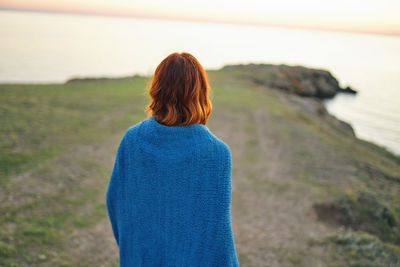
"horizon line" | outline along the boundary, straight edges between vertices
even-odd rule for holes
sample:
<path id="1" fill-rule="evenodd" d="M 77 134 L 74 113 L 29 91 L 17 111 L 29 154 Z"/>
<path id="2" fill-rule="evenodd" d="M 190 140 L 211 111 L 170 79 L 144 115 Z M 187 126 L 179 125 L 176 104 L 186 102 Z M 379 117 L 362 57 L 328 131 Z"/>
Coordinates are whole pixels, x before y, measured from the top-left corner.
<path id="1" fill-rule="evenodd" d="M 241 22 L 237 22 L 230 20 L 218 20 L 208 19 L 194 18 L 176 17 L 153 15 L 149 15 L 133 13 L 127 14 L 115 14 L 103 12 L 72 11 L 65 10 L 47 9 L 20 8 L 10 7 L 1 7 L 0 5 L 0 10 L 11 11 L 23 12 L 42 13 L 74 15 L 99 16 L 106 17 L 133 18 L 144 19 L 173 21 L 203 23 L 219 24 L 234 25 L 251 26 L 258 27 L 268 27 L 288 29 L 308 30 L 311 31 L 315 30 L 318 31 L 330 32 L 347 33 L 359 34 L 368 35 L 380 35 L 387 36 L 400 37 L 400 33 L 386 32 L 369 31 L 365 31 L 346 29 L 339 29 L 319 27 L 306 26 L 284 25 L 268 23 Z"/>

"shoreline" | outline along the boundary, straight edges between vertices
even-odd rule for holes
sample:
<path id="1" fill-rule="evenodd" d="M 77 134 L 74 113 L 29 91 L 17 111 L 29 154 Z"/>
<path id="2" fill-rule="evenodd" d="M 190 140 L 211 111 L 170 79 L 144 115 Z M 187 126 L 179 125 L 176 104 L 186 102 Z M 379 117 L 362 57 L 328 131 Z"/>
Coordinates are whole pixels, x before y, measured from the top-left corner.
<path id="1" fill-rule="evenodd" d="M 328 112 L 333 116 L 334 116 L 338 119 L 348 123 L 349 124 L 350 124 L 354 131 L 357 138 L 364 141 L 372 143 L 385 149 L 392 154 L 397 157 L 400 157 L 400 151 L 398 151 L 395 149 L 387 145 L 386 145 L 382 142 L 381 142 L 376 138 L 368 138 L 360 137 L 355 128 L 354 123 L 349 120 L 346 119 L 337 114 L 334 114 L 330 109 L 329 111 L 328 105 L 324 99 L 323 103 Z M 328 99 L 330 100 L 325 100 L 328 101 L 334 101 L 334 99 Z M 382 138 L 379 139 L 383 140 Z"/>

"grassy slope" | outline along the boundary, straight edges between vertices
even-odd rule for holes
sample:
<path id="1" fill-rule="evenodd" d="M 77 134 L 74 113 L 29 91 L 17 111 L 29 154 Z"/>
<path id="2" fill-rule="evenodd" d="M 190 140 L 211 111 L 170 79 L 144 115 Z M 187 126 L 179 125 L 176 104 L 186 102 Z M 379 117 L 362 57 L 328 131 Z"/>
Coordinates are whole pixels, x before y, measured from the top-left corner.
<path id="1" fill-rule="evenodd" d="M 239 259 L 242 266 L 324 266 L 328 263 L 333 266 L 354 265 L 376 265 L 378 261 L 387 264 L 399 261 L 396 233 L 380 225 L 367 225 L 363 229 L 345 230 L 335 222 L 324 222 L 314 205 L 346 204 L 351 212 L 362 210 L 362 202 L 357 202 L 360 192 L 367 193 L 381 206 L 386 207 L 398 220 L 400 197 L 400 160 L 376 145 L 355 139 L 345 130 L 320 115 L 309 112 L 297 106 L 292 96 L 235 79 L 228 71 L 209 71 L 214 109 L 207 126 L 231 147 L 233 158 L 232 222 Z M 48 85 L 0 85 L 1 117 L 1 133 L 0 172 L 2 185 L 0 193 L 0 265 L 23 266 L 38 264 L 45 266 L 115 266 L 117 250 L 108 222 L 104 201 L 104 196 L 117 145 L 127 127 L 145 118 L 143 110 L 148 101 L 144 93 L 147 79 L 140 77 L 133 78 Z M 380 227 L 382 231 L 370 231 Z"/>

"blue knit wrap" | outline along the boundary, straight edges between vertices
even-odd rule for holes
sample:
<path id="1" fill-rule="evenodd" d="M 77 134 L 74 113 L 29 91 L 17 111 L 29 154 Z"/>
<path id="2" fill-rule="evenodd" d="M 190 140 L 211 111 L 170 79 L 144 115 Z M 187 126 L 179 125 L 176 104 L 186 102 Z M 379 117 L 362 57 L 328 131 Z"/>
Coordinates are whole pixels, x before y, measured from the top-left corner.
<path id="1" fill-rule="evenodd" d="M 117 152 L 106 195 L 106 202 L 113 233 L 119 248 L 120 266 L 184 267 L 209 266 L 217 267 L 239 266 L 233 236 L 230 213 L 231 199 L 231 177 L 232 161 L 230 147 L 217 137 L 204 124 L 193 124 L 186 126 L 167 126 L 158 122 L 152 116 L 132 126 L 126 131 L 119 145 Z"/>

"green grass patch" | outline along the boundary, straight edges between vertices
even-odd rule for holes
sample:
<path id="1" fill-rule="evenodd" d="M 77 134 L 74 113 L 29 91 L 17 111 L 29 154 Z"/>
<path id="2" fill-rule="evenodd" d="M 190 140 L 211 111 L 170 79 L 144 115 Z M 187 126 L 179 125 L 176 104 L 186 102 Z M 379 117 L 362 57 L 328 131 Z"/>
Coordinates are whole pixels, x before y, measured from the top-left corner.
<path id="1" fill-rule="evenodd" d="M 364 233 L 348 231 L 348 232 L 329 237 L 326 241 L 333 244 L 343 253 L 342 255 L 344 260 L 347 264 L 347 266 L 394 266 L 400 262 L 400 251 L 399 247 L 387 245 L 374 236 Z"/>
<path id="2" fill-rule="evenodd" d="M 145 117 L 144 108 L 147 100 L 144 94 L 147 78 L 136 76 L 130 78 L 105 81 L 82 81 L 63 84 L 33 85 L 12 85 L 0 84 L 0 112 L 1 116 L 0 131 L 3 137 L 0 141 L 0 183 L 5 187 L 10 176 L 18 174 L 35 167 L 40 163 L 61 153 L 71 144 L 86 144 L 105 139 L 112 134 L 133 124 Z"/>

